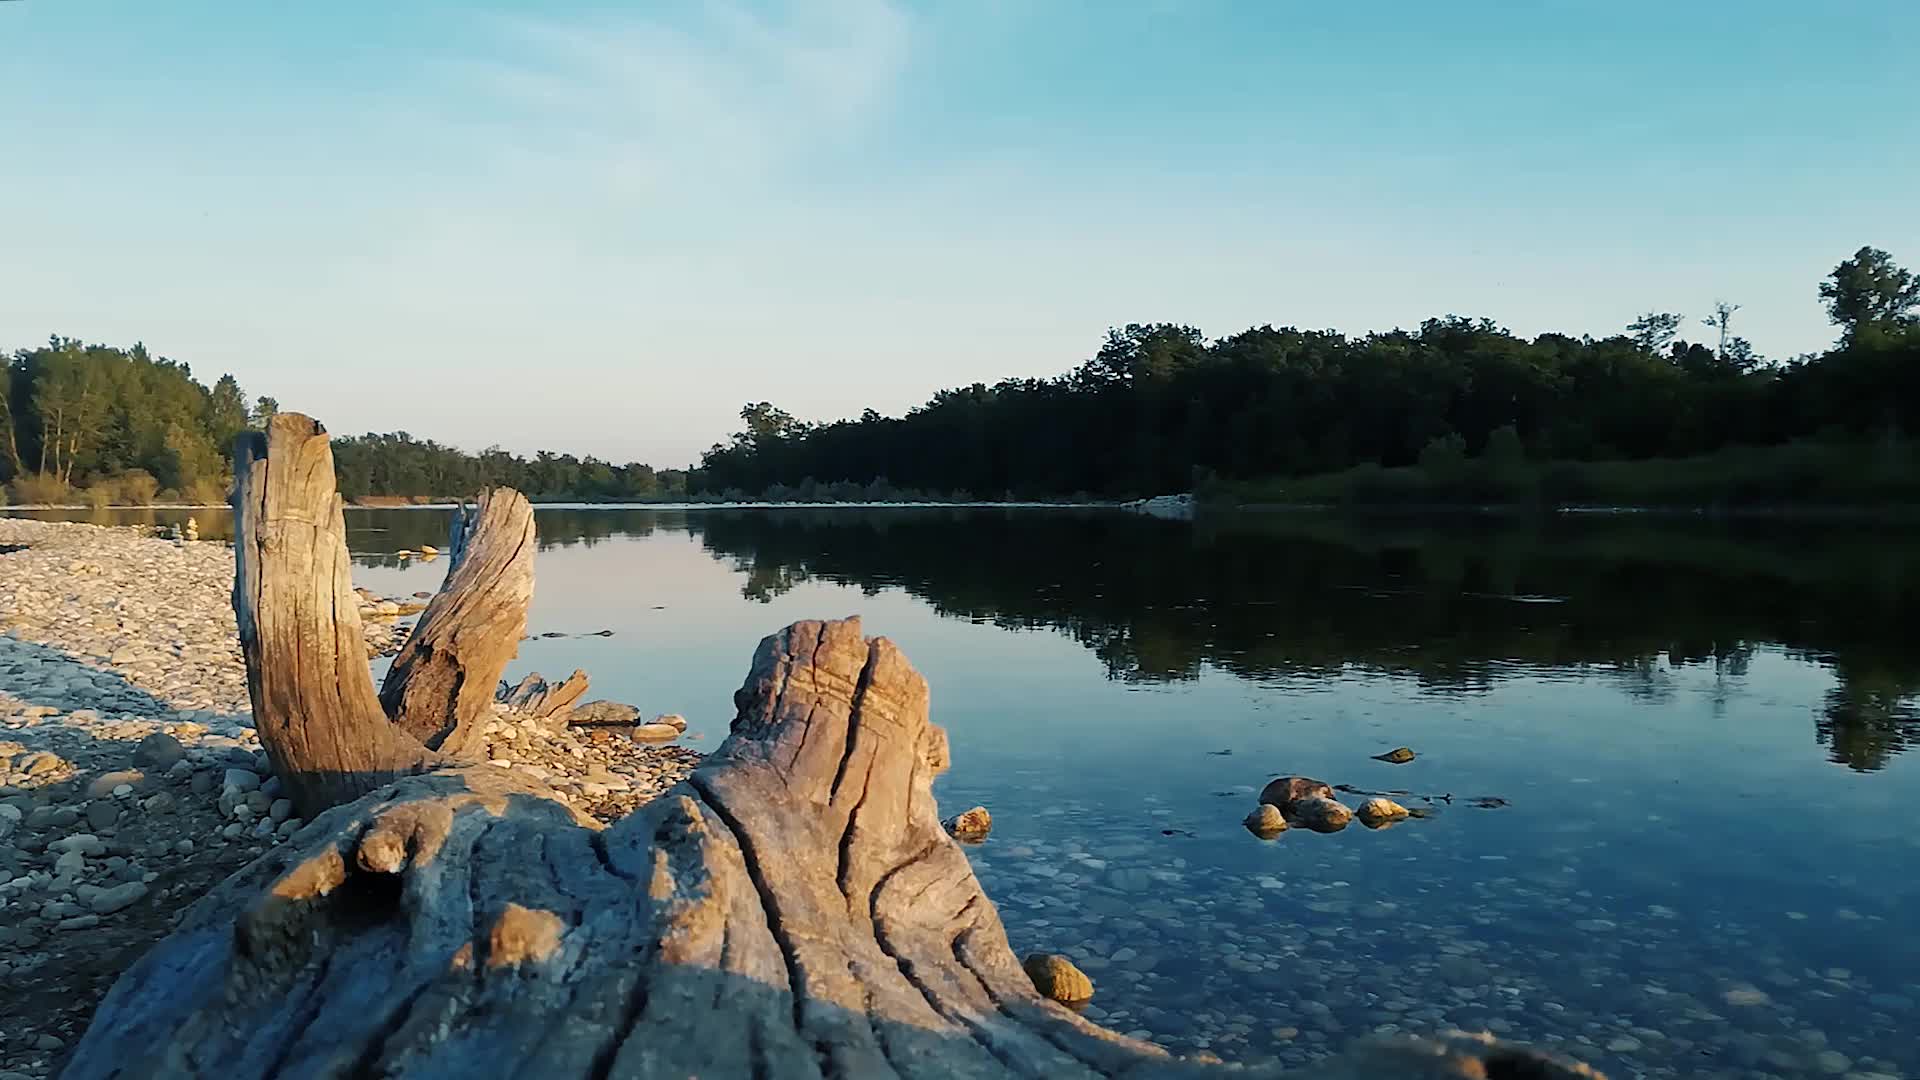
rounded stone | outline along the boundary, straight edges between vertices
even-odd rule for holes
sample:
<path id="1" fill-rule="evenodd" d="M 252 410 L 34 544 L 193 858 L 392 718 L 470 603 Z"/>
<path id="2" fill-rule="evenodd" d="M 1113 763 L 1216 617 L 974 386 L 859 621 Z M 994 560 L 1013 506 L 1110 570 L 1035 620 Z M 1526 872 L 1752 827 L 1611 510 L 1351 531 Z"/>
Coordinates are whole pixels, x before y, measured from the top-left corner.
<path id="1" fill-rule="evenodd" d="M 1352 811 L 1344 805 L 1330 798 L 1316 796 L 1298 800 L 1286 808 L 1287 816 L 1295 822 L 1317 832 L 1330 833 L 1342 830 L 1350 823 L 1353 817 Z"/>
<path id="2" fill-rule="evenodd" d="M 1363 824 L 1370 828 L 1380 828 L 1409 817 L 1411 812 L 1402 805 L 1390 799 L 1382 797 L 1375 797 L 1367 800 L 1360 805 L 1357 814 Z"/>
<path id="3" fill-rule="evenodd" d="M 251 792 L 257 790 L 261 783 L 259 775 L 250 769 L 229 768 L 223 773 L 222 788 L 243 792 Z"/>
<path id="4" fill-rule="evenodd" d="M 143 768 L 155 770 L 169 770 L 185 757 L 185 749 L 177 738 L 164 732 L 155 732 L 148 735 L 137 744 L 133 754 L 134 763 Z"/>
<path id="5" fill-rule="evenodd" d="M 1260 802 L 1278 807 L 1287 812 L 1293 803 L 1307 798 L 1318 797 L 1331 800 L 1334 796 L 1333 789 L 1324 782 L 1310 778 L 1297 776 L 1282 776 L 1271 781 L 1264 787 L 1259 797 Z"/>
<path id="6" fill-rule="evenodd" d="M 1023 968 L 1039 993 L 1052 1000 L 1070 1005 L 1080 1005 L 1090 1001 L 1095 991 L 1090 978 L 1066 957 L 1059 954 L 1033 953 L 1024 958 Z"/>
<path id="7" fill-rule="evenodd" d="M 1284 815 L 1277 806 L 1263 802 L 1242 821 L 1249 832 L 1264 839 L 1273 839 L 1288 828 Z"/>

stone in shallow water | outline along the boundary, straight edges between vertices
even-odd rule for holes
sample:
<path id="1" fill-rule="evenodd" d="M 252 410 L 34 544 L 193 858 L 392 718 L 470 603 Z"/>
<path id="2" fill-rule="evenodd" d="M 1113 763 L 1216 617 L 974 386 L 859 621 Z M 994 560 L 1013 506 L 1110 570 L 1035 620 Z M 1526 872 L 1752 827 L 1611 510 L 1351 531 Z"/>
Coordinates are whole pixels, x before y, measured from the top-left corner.
<path id="1" fill-rule="evenodd" d="M 1066 957 L 1058 954 L 1033 953 L 1024 958 L 1023 967 L 1039 993 L 1055 1001 L 1071 1005 L 1083 1004 L 1092 998 L 1094 991 L 1091 979 Z"/>
<path id="2" fill-rule="evenodd" d="M 1353 812 L 1344 805 L 1330 798 L 1315 796 L 1297 800 L 1286 808 L 1286 814 L 1292 821 L 1316 832 L 1330 833 L 1342 830 L 1352 821 Z"/>
<path id="3" fill-rule="evenodd" d="M 1297 776 L 1282 776 L 1268 783 L 1260 793 L 1259 802 L 1279 807 L 1283 812 L 1288 811 L 1294 802 L 1313 797 L 1332 799 L 1334 795 L 1332 788 L 1324 782 L 1310 778 Z"/>
<path id="4" fill-rule="evenodd" d="M 1258 808 L 1244 819 L 1243 824 L 1251 833 L 1264 839 L 1273 839 L 1288 828 L 1283 814 L 1278 807 L 1268 803 L 1261 803 Z"/>
<path id="5" fill-rule="evenodd" d="M 976 841 L 984 839 L 990 832 L 992 823 L 990 813 L 982 806 L 975 806 L 965 811 L 948 818 L 943 824 L 949 834 L 962 841 Z"/>
<path id="6" fill-rule="evenodd" d="M 1390 799 L 1382 797 L 1375 797 L 1367 800 L 1359 806 L 1357 813 L 1363 824 L 1370 828 L 1378 829 L 1410 817 L 1410 811 L 1405 807 Z"/>
<path id="7" fill-rule="evenodd" d="M 1403 746 L 1379 755 L 1373 755 L 1373 759 L 1395 764 L 1403 764 L 1413 761 L 1417 755 L 1409 748 Z"/>

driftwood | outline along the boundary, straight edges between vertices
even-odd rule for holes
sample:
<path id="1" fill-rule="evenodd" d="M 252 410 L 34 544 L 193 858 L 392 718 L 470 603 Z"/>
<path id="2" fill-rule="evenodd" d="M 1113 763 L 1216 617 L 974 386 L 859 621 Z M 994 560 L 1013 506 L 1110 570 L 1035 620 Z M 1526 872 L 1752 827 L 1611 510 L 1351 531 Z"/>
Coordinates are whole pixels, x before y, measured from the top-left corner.
<path id="1" fill-rule="evenodd" d="M 474 519 L 456 525 L 450 570 L 376 696 L 368 667 L 330 449 L 324 428 L 306 416 L 285 412 L 270 420 L 266 431 L 245 433 L 236 442 L 235 534 L 236 572 L 234 599 L 257 731 L 291 797 L 306 817 L 369 792 L 396 778 L 443 765 L 464 751 L 474 722 L 487 714 L 499 676 L 517 649 L 532 592 L 533 516 L 526 499 L 508 488 L 482 493 Z"/>
<path id="2" fill-rule="evenodd" d="M 1231 1067 L 1182 1058 L 1102 1028 L 1039 995 L 1013 954 L 997 912 L 939 821 L 930 785 L 949 762 L 946 735 L 928 720 L 928 686 L 897 648 L 849 621 L 798 623 L 762 641 L 739 692 L 730 737 L 685 782 L 605 831 L 576 815 L 537 782 L 489 765 L 454 767 L 402 778 L 325 814 L 195 904 L 172 934 L 122 976 L 97 1013 L 64 1074 L 78 1080 L 111 1077 L 556 1077 L 1215 1077 Z M 1322 1077 L 1580 1077 L 1585 1069 L 1476 1036 L 1454 1035 L 1371 1044 L 1301 1074 Z M 276 579 L 289 548 L 266 543 L 253 573 Z M 307 574 L 314 596 L 266 595 L 295 607 L 327 597 L 331 579 Z M 317 495 L 307 517 L 325 517 Z"/>
<path id="3" fill-rule="evenodd" d="M 519 683 L 501 690 L 497 698 L 516 711 L 542 719 L 546 719 L 569 710 L 586 692 L 590 681 L 586 672 L 576 669 L 567 679 L 557 684 L 549 683 L 537 673 L 528 674 Z"/>
<path id="4" fill-rule="evenodd" d="M 524 633 L 532 594 L 535 527 L 532 508 L 524 497 L 508 488 L 482 493 L 470 524 L 464 512 L 458 516 L 449 543 L 451 554 L 448 574 L 391 666 L 380 695 L 384 711 L 425 747 L 463 756 L 494 701 L 494 688 Z"/>
<path id="5" fill-rule="evenodd" d="M 234 603 L 256 729 L 286 789 L 303 814 L 312 814 L 438 763 L 438 756 L 392 725 L 374 692 L 359 614 L 360 601 L 352 588 L 341 501 L 336 492 L 331 452 L 323 427 L 303 415 L 281 414 L 269 420 L 268 431 L 243 433 L 236 441 L 234 497 L 236 572 Z"/>

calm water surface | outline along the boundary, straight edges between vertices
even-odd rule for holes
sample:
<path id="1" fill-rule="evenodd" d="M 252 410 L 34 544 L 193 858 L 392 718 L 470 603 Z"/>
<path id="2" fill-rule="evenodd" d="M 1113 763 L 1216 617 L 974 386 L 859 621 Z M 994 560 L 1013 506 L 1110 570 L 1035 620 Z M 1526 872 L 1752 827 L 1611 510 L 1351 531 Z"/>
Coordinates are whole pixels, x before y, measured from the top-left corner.
<path id="1" fill-rule="evenodd" d="M 689 717 L 695 746 L 717 746 L 757 639 L 795 619 L 853 614 L 899 643 L 929 679 L 955 762 L 937 789 L 944 809 L 989 806 L 996 829 L 971 856 L 1018 949 L 1072 954 L 1098 986 L 1091 1016 L 1182 1050 L 1209 1048 L 1230 1059 L 1308 1060 L 1368 1030 L 1452 1025 L 1559 1043 L 1617 1075 L 1920 1075 L 1920 839 L 1912 814 L 1920 788 L 1920 658 L 1913 645 L 1920 562 L 1910 534 L 1786 523 L 1738 527 L 1599 518 L 1524 528 L 1456 521 L 1440 526 L 1277 516 L 1189 526 L 1088 510 L 602 510 L 543 508 L 532 632 L 569 635 L 526 642 L 511 672 L 589 670 L 594 694 Z M 1257 840 L 1238 825 L 1267 779 L 1285 772 L 1386 791 L 1435 815 L 1384 830 Z M 436 588 L 443 568 L 391 556 L 444 535 L 443 511 L 350 511 L 360 582 L 389 595 Z M 1403 744 L 1420 756 L 1402 767 L 1369 758 Z M 1476 796 L 1499 796 L 1505 808 L 1470 808 Z"/>

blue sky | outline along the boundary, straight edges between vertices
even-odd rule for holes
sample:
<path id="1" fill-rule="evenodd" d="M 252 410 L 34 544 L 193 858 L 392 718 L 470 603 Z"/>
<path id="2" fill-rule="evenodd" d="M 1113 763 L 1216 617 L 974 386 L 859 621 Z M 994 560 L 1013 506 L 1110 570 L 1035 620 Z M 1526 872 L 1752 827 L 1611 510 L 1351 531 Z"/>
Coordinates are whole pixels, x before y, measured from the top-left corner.
<path id="1" fill-rule="evenodd" d="M 350 431 L 403 429 L 465 446 L 550 447 L 680 465 L 732 429 L 741 403 L 766 398 L 809 420 L 911 407 L 942 386 L 1064 371 L 1091 354 L 1110 324 L 1174 319 L 1218 335 L 1266 322 L 1366 332 L 1449 312 L 1494 318 L 1518 331 L 1612 332 L 1649 308 L 1704 316 L 1717 298 L 1743 304 L 1734 326 L 1768 356 L 1787 357 L 1831 341 L 1815 284 L 1835 263 L 1868 242 L 1920 266 L 1920 5 L 1907 0 L 1684 2 L 1537 0 L 1366 3 L 799 0 L 731 5 L 338 0 L 301 6 L 205 0 L 17 0 L 0 4 L 0 346 L 32 345 L 52 333 L 148 346 Z"/>

